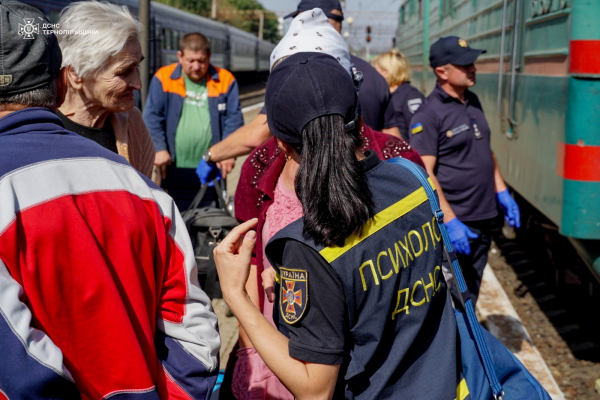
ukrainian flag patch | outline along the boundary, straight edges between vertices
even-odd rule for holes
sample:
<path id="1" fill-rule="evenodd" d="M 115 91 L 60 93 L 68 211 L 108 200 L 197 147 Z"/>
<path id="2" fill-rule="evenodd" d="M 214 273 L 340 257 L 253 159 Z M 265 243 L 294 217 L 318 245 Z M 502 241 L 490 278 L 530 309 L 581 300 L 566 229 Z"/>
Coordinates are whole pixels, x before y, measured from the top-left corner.
<path id="1" fill-rule="evenodd" d="M 422 130 L 423 132 L 423 127 L 421 123 L 416 123 L 411 126 L 411 130 L 412 134 L 416 134 L 421 132 Z"/>

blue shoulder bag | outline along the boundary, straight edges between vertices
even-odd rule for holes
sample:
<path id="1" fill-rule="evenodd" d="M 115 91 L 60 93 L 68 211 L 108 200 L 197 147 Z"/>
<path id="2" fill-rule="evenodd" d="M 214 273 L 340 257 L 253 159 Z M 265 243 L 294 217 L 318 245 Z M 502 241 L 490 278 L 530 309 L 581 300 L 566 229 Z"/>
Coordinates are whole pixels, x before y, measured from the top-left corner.
<path id="1" fill-rule="evenodd" d="M 459 391 L 457 400 L 472 399 L 472 400 L 505 399 L 533 400 L 531 399 L 551 400 L 550 396 L 541 385 L 506 347 L 485 329 L 481 327 L 477 319 L 470 295 L 443 221 L 443 213 L 440 208 L 437 197 L 434 192 L 421 168 L 409 160 L 401 158 L 394 158 L 387 161 L 409 170 L 420 182 L 426 191 L 430 205 L 439 227 L 455 279 L 457 283 L 466 312 L 454 309 L 460 340 L 460 354 L 462 367 L 461 371 L 466 382 L 468 389 Z"/>

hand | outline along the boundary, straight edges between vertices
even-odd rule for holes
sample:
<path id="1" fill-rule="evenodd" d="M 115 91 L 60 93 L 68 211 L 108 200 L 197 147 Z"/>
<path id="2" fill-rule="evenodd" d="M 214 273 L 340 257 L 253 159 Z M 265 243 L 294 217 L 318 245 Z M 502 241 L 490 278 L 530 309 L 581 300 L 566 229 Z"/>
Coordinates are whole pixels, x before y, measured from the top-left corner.
<path id="1" fill-rule="evenodd" d="M 216 164 L 219 169 L 221 170 L 221 174 L 223 179 L 226 179 L 227 175 L 232 171 L 235 165 L 235 158 L 231 158 L 231 159 L 224 160 Z"/>
<path id="2" fill-rule="evenodd" d="M 520 228 L 520 211 L 518 206 L 516 202 L 509 193 L 508 188 L 496 194 L 498 202 L 501 208 L 510 227 Z"/>
<path id="3" fill-rule="evenodd" d="M 251 264 L 252 252 L 256 243 L 256 232 L 250 229 L 257 225 L 258 219 L 254 218 L 234 228 L 221 242 L 213 251 L 214 259 L 219 277 L 223 298 L 233 313 L 235 314 L 235 307 L 240 296 L 247 298 L 247 293 L 245 287 L 251 268 Z"/>
<path id="4" fill-rule="evenodd" d="M 202 185 L 206 184 L 207 182 L 211 182 L 215 180 L 220 181 L 221 179 L 221 174 L 216 164 L 207 162 L 203 158 L 196 169 L 196 173 Z"/>
<path id="5" fill-rule="evenodd" d="M 262 272 L 261 277 L 262 281 L 262 285 L 264 289 L 267 300 L 272 304 L 275 300 L 275 294 L 274 285 L 276 273 L 273 267 L 269 267 Z"/>
<path id="6" fill-rule="evenodd" d="M 172 164 L 172 160 L 169 151 L 165 150 L 161 150 L 161 151 L 156 152 L 154 165 L 155 164 L 160 170 L 160 171 L 162 179 L 166 179 L 166 174 L 167 166 Z"/>
<path id="7" fill-rule="evenodd" d="M 445 223 L 445 225 L 449 235 L 451 243 L 457 253 L 467 255 L 471 254 L 469 239 L 474 239 L 480 237 L 472 231 L 456 217 Z"/>

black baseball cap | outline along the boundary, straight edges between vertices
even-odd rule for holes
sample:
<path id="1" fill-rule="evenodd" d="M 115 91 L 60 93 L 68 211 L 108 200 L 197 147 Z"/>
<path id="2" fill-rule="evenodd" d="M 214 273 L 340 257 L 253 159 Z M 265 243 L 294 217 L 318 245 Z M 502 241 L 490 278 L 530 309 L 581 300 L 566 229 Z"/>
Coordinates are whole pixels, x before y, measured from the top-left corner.
<path id="1" fill-rule="evenodd" d="M 474 63 L 480 54 L 486 53 L 486 50 L 473 49 L 469 47 L 467 41 L 456 36 L 450 36 L 441 38 L 433 44 L 431 45 L 429 58 L 431 67 L 435 68 L 442 65 L 451 64 L 463 66 Z"/>
<path id="2" fill-rule="evenodd" d="M 301 52 L 290 56 L 281 63 L 271 72 L 266 89 L 265 100 L 268 126 L 274 136 L 296 147 L 302 147 L 302 129 L 312 120 L 322 116 L 336 114 L 343 116 L 345 123 L 350 123 L 355 120 L 358 103 L 354 82 L 348 73 L 334 57 L 323 53 Z"/>
<path id="3" fill-rule="evenodd" d="M 301 12 L 318 8 L 322 9 L 327 17 L 335 20 L 340 22 L 344 20 L 343 14 L 339 15 L 331 12 L 333 10 L 337 10 L 341 13 L 343 12 L 339 0 L 302 0 L 298 5 L 297 10 L 285 16 L 284 19 L 294 17 Z"/>
<path id="4" fill-rule="evenodd" d="M 13 95 L 36 89 L 49 83 L 58 76 L 61 68 L 62 54 L 56 38 L 49 28 L 48 21 L 42 12 L 35 8 L 14 0 L 0 0 L 0 95 Z"/>

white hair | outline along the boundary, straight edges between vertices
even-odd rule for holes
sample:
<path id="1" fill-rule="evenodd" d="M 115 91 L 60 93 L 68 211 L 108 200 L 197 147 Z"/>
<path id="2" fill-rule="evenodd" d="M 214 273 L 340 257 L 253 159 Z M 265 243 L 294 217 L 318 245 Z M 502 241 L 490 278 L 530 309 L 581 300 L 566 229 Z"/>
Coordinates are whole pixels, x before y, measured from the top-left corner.
<path id="1" fill-rule="evenodd" d="M 126 6 L 119 6 L 103 1 L 77 1 L 64 8 L 60 15 L 59 22 L 59 28 L 55 30 L 63 56 L 62 67 L 71 66 L 76 74 L 82 79 L 95 76 L 117 54 L 123 49 L 129 40 L 138 40 L 143 26 L 129 11 Z"/>

